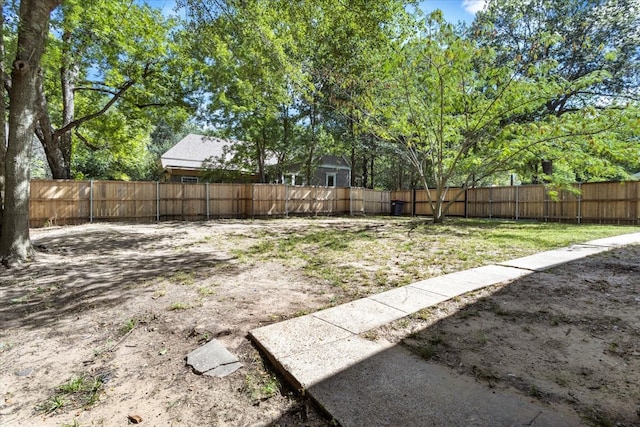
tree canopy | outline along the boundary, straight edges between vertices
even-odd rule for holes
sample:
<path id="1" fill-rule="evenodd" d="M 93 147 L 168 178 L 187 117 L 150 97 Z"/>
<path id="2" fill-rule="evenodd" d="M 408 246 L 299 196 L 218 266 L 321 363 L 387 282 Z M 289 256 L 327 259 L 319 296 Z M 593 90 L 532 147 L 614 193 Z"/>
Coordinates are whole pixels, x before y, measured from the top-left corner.
<path id="1" fill-rule="evenodd" d="M 601 67 L 569 78 L 556 71 L 559 60 L 551 56 L 525 59 L 519 54 L 509 56 L 492 44 L 459 31 L 443 20 L 438 11 L 425 18 L 406 22 L 395 45 L 380 58 L 381 66 L 368 76 L 380 88 L 371 97 L 369 123 L 381 139 L 394 141 L 418 172 L 423 186 L 431 189 L 428 194 L 435 221 L 442 221 L 448 207 L 444 200 L 456 199 L 448 194 L 454 188 L 459 192 L 477 183 L 492 183 L 502 174 L 524 171 L 544 160 L 553 160 L 557 173 L 537 173 L 533 179 L 541 179 L 554 185 L 573 183 L 576 179 L 623 177 L 629 164 L 624 159 L 637 159 L 639 149 L 636 131 L 638 126 L 637 104 L 621 103 L 617 100 L 587 99 L 567 101 L 560 113 L 554 106 L 558 100 L 585 93 L 606 85 L 612 73 Z M 532 39 L 542 51 L 550 51 L 563 41 L 562 36 Z M 610 96 L 626 97 L 626 93 L 614 94 Z"/>
<path id="2" fill-rule="evenodd" d="M 68 0 L 53 13 L 50 34 L 43 64 L 43 80 L 39 86 L 39 106 L 41 114 L 36 129 L 36 134 L 43 146 L 54 178 L 72 178 L 72 151 L 77 147 L 82 157 L 99 146 L 111 148 L 122 155 L 127 141 L 117 141 L 118 131 L 111 135 L 98 135 L 104 128 L 104 123 L 119 115 L 127 120 L 140 122 L 146 119 L 147 123 L 144 127 L 150 128 L 149 119 L 141 110 L 152 107 L 164 107 L 166 116 L 186 117 L 179 109 L 188 108 L 197 80 L 195 64 L 190 58 L 188 42 L 177 29 L 177 24 L 173 19 L 163 17 L 159 11 L 143 4 L 114 1 L 82 1 Z M 128 155 L 132 160 L 138 157 L 135 149 Z M 102 116 L 114 110 L 119 110 L 108 118 Z M 128 126 L 122 119 L 120 128 Z M 117 165 L 112 163 L 109 167 L 117 170 Z"/>
<path id="3" fill-rule="evenodd" d="M 545 100 L 544 106 L 526 116 L 523 120 L 534 121 L 549 114 L 560 117 L 566 114 L 581 113 L 585 123 L 592 125 L 593 118 L 600 122 L 602 131 L 581 140 L 574 139 L 575 145 L 569 150 L 556 144 L 543 145 L 530 152 L 529 158 L 517 171 L 534 182 L 540 174 L 540 159 L 553 162 L 556 178 L 564 177 L 568 182 L 624 178 L 627 172 L 639 167 L 637 163 L 637 125 L 632 118 L 638 116 L 637 110 L 640 94 L 640 0 L 530 0 L 526 1 L 492 0 L 486 9 L 478 14 L 468 35 L 496 52 L 496 63 L 501 64 L 516 61 L 522 65 L 523 72 L 530 73 L 534 70 L 537 74 L 564 84 L 566 89 Z"/>

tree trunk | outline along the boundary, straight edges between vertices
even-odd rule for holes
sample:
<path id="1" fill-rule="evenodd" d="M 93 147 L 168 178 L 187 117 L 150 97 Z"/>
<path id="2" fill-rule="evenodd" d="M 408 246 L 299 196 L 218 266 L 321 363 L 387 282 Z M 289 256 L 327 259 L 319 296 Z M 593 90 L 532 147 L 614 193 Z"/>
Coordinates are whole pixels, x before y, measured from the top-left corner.
<path id="1" fill-rule="evenodd" d="M 266 183 L 266 173 L 265 169 L 266 157 L 266 150 L 267 140 L 266 125 L 262 125 L 261 140 L 257 145 L 257 156 L 259 179 L 259 183 Z"/>
<path id="2" fill-rule="evenodd" d="M 70 48 L 72 35 L 70 31 L 65 31 L 62 38 L 63 42 L 63 53 L 62 66 L 60 70 L 63 103 L 62 120 L 62 124 L 61 128 L 65 128 L 75 120 L 75 102 L 74 91 L 79 73 L 78 67 L 70 51 Z M 54 179 L 71 179 L 72 128 L 58 134 L 51 129 L 52 133 L 51 144 L 45 146 L 45 150 L 50 166 L 53 161 L 52 174 Z M 48 109 L 42 111 L 42 114 L 48 116 Z M 44 98 L 44 91 L 42 95 Z"/>
<path id="3" fill-rule="evenodd" d="M 362 187 L 364 188 L 368 188 L 368 176 L 369 178 L 368 171 L 368 160 L 366 154 L 362 156 Z"/>
<path id="4" fill-rule="evenodd" d="M 312 182 L 313 162 L 316 148 L 317 144 L 316 125 L 317 121 L 316 112 L 316 101 L 315 96 L 309 110 L 310 125 L 311 137 L 310 146 L 308 150 L 307 157 L 305 163 L 305 172 L 306 185 L 310 185 L 315 184 Z"/>
<path id="5" fill-rule="evenodd" d="M 37 100 L 39 112 L 39 118 L 36 124 L 35 133 L 44 148 L 45 154 L 54 179 L 71 179 L 71 174 L 70 170 L 71 150 L 72 128 L 60 134 L 56 133 L 49 116 L 49 111 L 42 79 L 40 75 L 38 82 L 38 96 Z M 61 70 L 61 81 L 63 97 L 63 128 L 74 120 L 74 115 L 75 103 L 73 94 L 74 80 L 75 74 L 68 67 L 63 66 Z"/>
<path id="6" fill-rule="evenodd" d="M 50 116 L 43 84 L 40 79 L 38 86 L 38 101 L 40 117 L 36 124 L 35 133 L 42 144 L 54 179 L 71 179 L 71 172 L 72 137 L 73 131 L 83 123 L 105 114 L 137 81 L 129 80 L 116 89 L 107 103 L 92 113 L 79 118 L 75 118 L 75 94 L 76 86 L 80 73 L 76 58 L 74 58 L 70 48 L 73 35 L 70 31 L 66 31 L 62 36 L 63 45 L 62 58 L 62 65 L 60 69 L 60 81 L 62 90 L 63 106 L 61 126 L 54 129 Z M 148 63 L 142 76 L 142 80 L 153 74 Z"/>
<path id="7" fill-rule="evenodd" d="M 356 175 L 357 171 L 356 164 L 356 149 L 355 132 L 353 120 L 349 119 L 349 130 L 351 143 L 350 164 L 351 169 L 350 180 L 350 187 L 356 187 Z M 353 114 L 350 115 L 353 116 Z"/>
<path id="8" fill-rule="evenodd" d="M 1 228 L 3 213 L 3 208 L 5 176 L 6 139 L 6 93 L 4 88 L 5 74 L 4 60 L 5 54 L 4 41 L 4 37 L 0 37 L 0 226 Z M 0 34 L 4 34 L 4 1 L 0 1 Z"/>
<path id="9" fill-rule="evenodd" d="M 10 92 L 9 123 L 9 133 L 6 157 L 6 195 L 0 242 L 0 256 L 5 264 L 27 260 L 33 253 L 29 232 L 29 171 L 31 152 L 31 144 L 39 111 L 37 104 L 38 92 L 38 78 L 40 71 L 40 63 L 45 41 L 48 35 L 50 13 L 59 2 L 56 0 L 22 0 L 20 4 L 18 39 L 15 60 L 12 67 L 12 84 Z"/>

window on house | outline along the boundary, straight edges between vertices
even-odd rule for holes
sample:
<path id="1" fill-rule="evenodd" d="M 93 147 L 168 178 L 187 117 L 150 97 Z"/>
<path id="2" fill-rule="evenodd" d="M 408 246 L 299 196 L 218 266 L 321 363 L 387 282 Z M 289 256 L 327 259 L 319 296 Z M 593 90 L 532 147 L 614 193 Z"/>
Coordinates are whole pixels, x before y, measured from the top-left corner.
<path id="1" fill-rule="evenodd" d="M 181 182 L 184 183 L 198 183 L 199 181 L 198 177 L 186 176 L 182 176 L 181 178 Z"/>
<path id="2" fill-rule="evenodd" d="M 336 173 L 327 173 L 326 176 L 326 180 L 325 185 L 329 187 L 335 187 L 336 185 Z"/>

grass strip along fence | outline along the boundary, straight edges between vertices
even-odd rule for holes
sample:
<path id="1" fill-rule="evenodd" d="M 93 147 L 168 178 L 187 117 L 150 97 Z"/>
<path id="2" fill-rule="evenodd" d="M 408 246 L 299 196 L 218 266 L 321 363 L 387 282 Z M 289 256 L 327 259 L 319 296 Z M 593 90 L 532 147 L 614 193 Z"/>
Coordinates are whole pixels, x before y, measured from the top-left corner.
<path id="1" fill-rule="evenodd" d="M 51 225 L 77 224 L 97 221 L 148 222 L 174 220 L 194 221 L 222 218 L 285 217 L 291 215 L 387 215 L 393 213 L 416 216 L 429 216 L 431 212 L 426 190 L 382 191 L 357 188 L 294 186 L 279 184 L 229 184 L 51 180 L 35 180 L 31 182 L 30 205 L 30 223 L 32 227 Z M 563 191 L 553 199 L 543 185 L 507 186 L 466 189 L 453 203 L 448 212 L 449 216 L 473 218 L 526 219 L 546 221 L 583 223 L 640 224 L 640 181 L 575 184 L 577 192 Z M 402 202 L 401 209 L 392 211 L 392 203 Z M 457 193 L 453 188 L 449 194 Z"/>

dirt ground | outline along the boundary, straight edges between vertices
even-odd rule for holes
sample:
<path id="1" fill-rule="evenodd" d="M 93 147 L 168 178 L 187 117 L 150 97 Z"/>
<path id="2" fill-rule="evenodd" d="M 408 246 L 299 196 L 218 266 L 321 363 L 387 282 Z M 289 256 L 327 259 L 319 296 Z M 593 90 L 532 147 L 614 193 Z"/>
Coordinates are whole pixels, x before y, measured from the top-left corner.
<path id="1" fill-rule="evenodd" d="M 640 246 L 630 246 L 574 262 L 540 273 L 530 275 L 506 285 L 498 285 L 455 299 L 382 328 L 376 334 L 406 346 L 424 359 L 445 365 L 493 388 L 514 391 L 562 410 L 575 410 L 589 426 L 640 426 Z"/>
<path id="2" fill-rule="evenodd" d="M 248 330 L 344 301 L 344 290 L 313 278 L 279 260 L 253 262 L 238 258 L 237 251 L 252 248 L 264 235 L 285 234 L 310 226 L 303 218 L 278 221 L 213 221 L 205 223 L 166 223 L 146 225 L 99 224 L 32 230 L 32 239 L 40 251 L 39 259 L 23 268 L 0 271 L 0 426 L 119 426 L 142 421 L 142 425 L 283 426 L 326 426 L 332 423 L 307 399 L 282 385 L 247 338 Z M 585 416 L 587 425 L 640 425 L 637 411 L 640 404 L 640 247 L 630 247 L 520 280 L 511 285 L 485 290 L 419 313 L 376 331 L 385 337 L 403 343 L 429 359 L 443 363 L 495 387 L 507 387 L 554 405 L 569 405 Z M 226 378 L 195 375 L 185 363 L 185 355 L 214 337 L 241 359 L 244 367 Z M 334 226 L 349 220 L 327 219 L 314 222 Z"/>
<path id="3" fill-rule="evenodd" d="M 0 377 L 1 383 L 0 426 L 127 425 L 129 416 L 139 416 L 145 425 L 185 425 L 247 426 L 269 424 L 323 426 L 329 423 L 315 408 L 289 390 L 279 390 L 277 381 L 247 337 L 249 329 L 279 320 L 303 309 L 313 310 L 326 304 L 330 294 L 320 294 L 316 285 L 307 281 L 300 273 L 285 269 L 277 263 L 241 264 L 229 252 L 237 242 L 251 243 L 233 236 L 248 235 L 267 226 L 233 221 L 196 223 L 166 223 L 155 225 L 130 225 L 100 224 L 32 230 L 32 240 L 42 252 L 35 263 L 20 271 L 2 271 L 0 318 L 3 327 L 0 336 Z M 211 338 L 218 338 L 245 366 L 225 379 L 196 375 L 185 364 L 185 356 Z M 55 387 L 83 376 L 103 382 L 97 403 L 84 410 L 75 396 L 60 396 Z M 61 406 L 55 397 L 68 403 Z"/>

